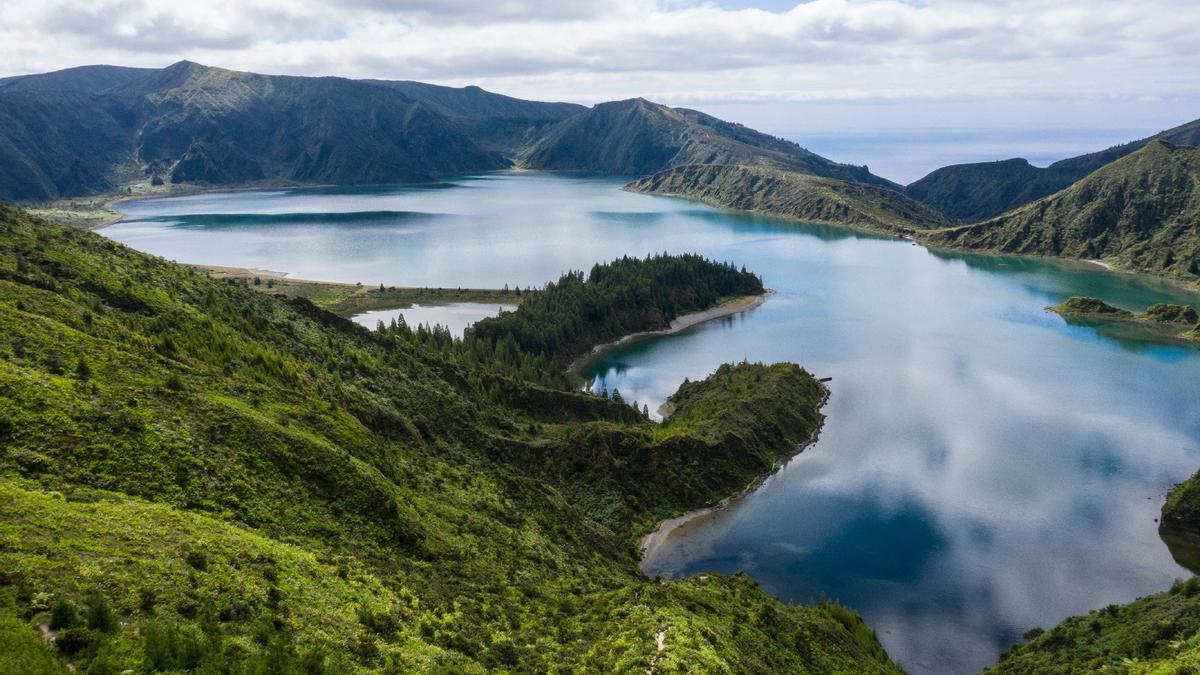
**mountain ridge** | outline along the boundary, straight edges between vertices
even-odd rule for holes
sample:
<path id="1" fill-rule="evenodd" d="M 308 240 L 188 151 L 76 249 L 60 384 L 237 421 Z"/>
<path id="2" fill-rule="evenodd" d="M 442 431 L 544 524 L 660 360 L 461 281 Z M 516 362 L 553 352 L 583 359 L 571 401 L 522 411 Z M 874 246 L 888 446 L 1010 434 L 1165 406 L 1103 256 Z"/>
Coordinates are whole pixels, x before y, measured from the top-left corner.
<path id="1" fill-rule="evenodd" d="M 809 222 L 821 222 L 853 226 L 896 234 L 911 234 L 926 229 L 947 226 L 951 223 L 934 210 L 898 192 L 884 187 L 789 171 L 762 165 L 749 166 L 705 164 L 675 167 L 632 182 L 624 188 L 636 192 L 686 197 L 699 200 L 716 207 L 757 212 Z"/>
<path id="2" fill-rule="evenodd" d="M 836 163 L 802 148 L 797 144 L 692 110 L 653 103 L 642 97 L 598 104 L 550 129 L 542 139 L 530 147 L 519 159 L 520 165 L 535 169 L 589 171 L 631 176 L 643 176 L 674 167 L 695 164 L 761 164 L 828 177 L 856 181 L 888 187 L 899 187 L 887 180 L 873 175 L 866 168 Z"/>
<path id="3" fill-rule="evenodd" d="M 1014 254 L 1032 254 L 1112 261 L 1122 268 L 1184 279 L 1194 283 L 1200 279 L 1200 148 L 1173 145 L 1158 139 L 1106 165 L 1063 190 L 981 223 L 948 229 L 929 235 L 931 243 Z"/>
<path id="4" fill-rule="evenodd" d="M 439 176 L 522 167 L 643 175 L 686 163 L 761 163 L 846 180 L 900 188 L 860 167 L 836 163 L 783 140 L 692 110 L 664 106 L 640 99 L 602 103 L 589 108 L 571 103 L 528 101 L 489 92 L 474 86 L 455 88 L 416 82 L 256 74 L 181 61 L 161 69 L 92 66 L 0 79 L 0 166 L 0 199 L 34 203 L 111 192 L 139 182 L 164 182 L 219 186 L 416 183 L 436 181 Z"/>
<path id="5" fill-rule="evenodd" d="M 1107 164 L 1136 151 L 1154 141 L 1161 140 L 1174 144 L 1192 146 L 1200 145 L 1200 118 L 1160 132 L 1148 137 L 1099 151 L 1057 161 L 1044 168 L 1035 167 L 1023 158 L 946 166 L 935 170 L 904 188 L 906 194 L 939 210 L 955 220 L 968 223 L 990 218 L 1066 188 Z"/>

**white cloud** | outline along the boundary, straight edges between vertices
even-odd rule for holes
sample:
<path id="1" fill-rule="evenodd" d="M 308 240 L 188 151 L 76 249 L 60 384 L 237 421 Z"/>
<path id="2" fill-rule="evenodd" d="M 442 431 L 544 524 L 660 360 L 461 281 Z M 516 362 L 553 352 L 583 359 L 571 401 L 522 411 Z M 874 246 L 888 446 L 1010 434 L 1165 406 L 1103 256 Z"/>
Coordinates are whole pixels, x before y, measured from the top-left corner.
<path id="1" fill-rule="evenodd" d="M 154 0 L 5 0 L 0 7 L 0 75 L 42 71 L 89 63 L 162 66 L 181 58 L 258 72 L 424 80 L 457 85 L 472 83 L 516 96 L 589 102 L 642 95 L 678 105 L 741 101 L 810 104 L 964 101 L 1122 100 L 1163 107 L 1163 101 L 1200 101 L 1200 51 L 1194 47 L 1200 27 L 1200 4 L 1190 0 L 1013 0 L 990 2 L 967 0 L 812 0 L 783 12 L 726 9 L 704 0 L 407 0 L 352 0 L 338 5 L 316 0 L 217 0 L 201 4 Z"/>
<path id="2" fill-rule="evenodd" d="M 699 99 L 745 90 L 750 101 L 765 96 L 791 101 L 1001 96 L 1046 94 L 1161 96 L 1200 89 L 1196 29 L 1200 29 L 1200 5 L 1184 0 L 1136 1 L 1061 0 L 1052 4 L 1022 0 L 1004 2 L 860 0 L 815 0 L 778 13 L 756 10 L 728 11 L 712 4 L 642 1 L 439 0 L 356 0 L 337 8 L 315 1 L 221 1 L 192 4 L 143 0 L 7 0 L 2 14 L 0 68 L 13 74 L 102 61 L 161 66 L 179 57 L 260 71 L 487 83 L 523 95 L 554 89 L 580 101 L 655 91 L 697 92 Z"/>

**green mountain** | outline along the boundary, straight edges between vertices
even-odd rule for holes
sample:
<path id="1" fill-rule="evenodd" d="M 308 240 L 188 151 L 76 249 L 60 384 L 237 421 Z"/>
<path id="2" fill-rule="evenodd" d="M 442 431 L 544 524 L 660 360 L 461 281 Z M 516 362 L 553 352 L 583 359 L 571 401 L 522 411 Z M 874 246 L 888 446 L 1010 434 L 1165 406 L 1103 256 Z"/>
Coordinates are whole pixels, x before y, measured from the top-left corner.
<path id="1" fill-rule="evenodd" d="M 733 493 L 819 427 L 823 387 L 792 364 L 727 366 L 677 395 L 675 416 L 660 426 L 621 402 L 527 380 L 519 372 L 533 358 L 517 341 L 535 340 L 556 360 L 584 345 L 535 330 L 544 324 L 501 317 L 466 340 L 398 325 L 370 332 L 301 300 L 274 296 L 129 249 L 96 235 L 0 209 L 0 671 L 403 672 L 896 672 L 871 632 L 855 615 L 834 605 L 803 607 L 781 605 L 743 575 L 660 582 L 639 573 L 635 542 L 660 519 Z M 694 257 L 622 262 L 567 276 L 523 302 L 555 327 L 595 323 L 635 329 L 712 301 L 695 289 L 722 294 L 761 287 L 755 276 Z"/>
<path id="2" fill-rule="evenodd" d="M 806 221 L 844 224 L 895 233 L 912 233 L 932 227 L 945 227 L 951 223 L 934 210 L 886 187 L 821 177 L 759 165 L 750 166 L 688 165 L 666 170 L 631 183 L 625 188 L 631 191 L 680 196 L 697 199 L 718 207 L 758 212 Z"/>
<path id="3" fill-rule="evenodd" d="M 76 92 L 17 91 L 10 93 L 0 90 L 0 200 L 39 201 L 60 197 L 112 191 L 121 183 L 140 177 L 134 142 L 136 114 L 129 101 L 108 99 L 93 94 Z"/>
<path id="4" fill-rule="evenodd" d="M 586 110 L 584 106 L 568 103 L 552 103 L 524 100 L 488 92 L 476 86 L 455 88 L 410 81 L 364 80 L 371 83 L 397 90 L 413 100 L 424 103 L 464 128 L 475 141 L 485 148 L 499 152 L 510 158 L 515 157 L 521 150 L 537 140 L 547 129 L 563 120 Z"/>
<path id="5" fill-rule="evenodd" d="M 1107 165 L 1064 190 L 982 223 L 951 229 L 930 235 L 930 242 L 1014 254 L 1031 254 L 1105 260 L 1127 269 L 1165 275 L 1192 281 L 1200 280 L 1200 149 L 1154 141 L 1137 151 Z"/>
<path id="6" fill-rule="evenodd" d="M 511 164 L 500 152 L 506 134 L 518 136 L 559 120 L 572 109 L 558 104 L 520 103 L 480 91 L 433 91 L 414 86 L 337 79 L 257 75 L 182 62 L 160 70 L 95 67 L 5 80 L 0 90 L 0 199 L 35 201 L 110 191 L 130 182 L 157 177 L 174 182 L 231 185 L 262 183 L 360 184 L 432 181 L 442 175 L 505 168 Z M 485 118 L 487 106 L 510 111 L 514 118 Z M 490 123 L 496 127 L 490 135 L 479 130 Z"/>
<path id="7" fill-rule="evenodd" d="M 885 186 L 894 185 L 870 173 L 867 168 L 836 163 L 810 152 L 791 142 L 758 132 L 738 124 L 726 122 L 697 111 L 668 107 L 639 98 L 600 104 L 559 124 L 523 154 L 520 160 L 525 167 L 540 169 L 586 171 L 620 175 L 641 176 L 676 167 L 694 164 L 762 164 L 816 175 Z"/>
<path id="8" fill-rule="evenodd" d="M 1011 159 L 1003 161 L 956 165 L 940 168 L 905 188 L 906 194 L 935 208 L 953 219 L 969 223 L 993 217 L 1065 188 L 1105 165 L 1132 153 L 1159 139 L 1175 145 L 1200 146 L 1200 119 L 1149 137 L 1105 150 L 1059 161 L 1045 168 L 1034 167 L 1024 159 Z"/>
<path id="9" fill-rule="evenodd" d="M 700 163 L 759 164 L 874 185 L 898 187 L 860 167 L 835 163 L 783 140 L 691 110 L 669 108 L 639 99 L 601 104 L 589 109 L 574 104 L 527 101 L 488 92 L 477 87 L 451 88 L 415 82 L 261 75 L 209 67 L 185 61 L 160 69 L 91 66 L 0 80 L 0 200 L 41 201 L 109 192 L 145 180 L 208 185 L 301 184 L 372 184 L 428 182 L 440 176 L 521 166 L 643 176 L 672 166 Z"/>
<path id="10" fill-rule="evenodd" d="M 0 78 L 0 92 L 8 93 L 25 91 L 56 92 L 71 92 L 99 94 L 150 74 L 154 69 L 99 65 L 77 67 L 46 73 Z"/>

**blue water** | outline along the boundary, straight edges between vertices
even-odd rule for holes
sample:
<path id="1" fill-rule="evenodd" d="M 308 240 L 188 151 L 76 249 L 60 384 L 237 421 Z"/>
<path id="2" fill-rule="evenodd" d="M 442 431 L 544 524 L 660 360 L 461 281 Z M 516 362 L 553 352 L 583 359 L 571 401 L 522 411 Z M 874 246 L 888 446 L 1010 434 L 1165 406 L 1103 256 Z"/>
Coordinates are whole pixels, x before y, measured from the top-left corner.
<path id="1" fill-rule="evenodd" d="M 623 193 L 617 180 L 536 173 L 505 173 L 452 181 L 440 187 L 238 192 L 122 204 L 129 219 L 102 232 L 137 248 L 183 261 L 284 270 L 298 277 L 394 285 L 465 287 L 531 286 L 616 255 L 695 251 L 749 266 L 778 292 L 760 308 L 670 337 L 635 342 L 594 362 L 586 374 L 653 409 L 686 378 L 701 378 L 723 362 L 791 360 L 832 381 L 821 439 L 734 507 L 677 532 L 645 562 L 649 573 L 670 576 L 745 570 L 771 592 L 787 600 L 837 599 L 863 613 L 892 655 L 911 672 L 964 672 L 985 666 L 1030 627 L 1051 625 L 1066 616 L 1167 588 L 1173 578 L 1187 576 L 1158 537 L 1155 523 L 1166 489 L 1200 467 L 1200 350 L 1067 323 L 1042 308 L 1078 293 L 1137 310 L 1162 301 L 1198 303 L 1164 281 L 1111 273 L 1083 263 L 938 253 L 898 240 L 715 210 L 689 201 Z"/>

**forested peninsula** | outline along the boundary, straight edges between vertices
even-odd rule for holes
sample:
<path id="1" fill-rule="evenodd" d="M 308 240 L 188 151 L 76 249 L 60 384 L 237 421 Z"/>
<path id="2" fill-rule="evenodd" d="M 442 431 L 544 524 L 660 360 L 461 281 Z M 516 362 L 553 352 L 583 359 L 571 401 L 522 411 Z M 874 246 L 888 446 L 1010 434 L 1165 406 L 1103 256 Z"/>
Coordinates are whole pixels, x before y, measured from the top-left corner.
<path id="1" fill-rule="evenodd" d="M 639 573 L 636 541 L 661 518 L 713 502 L 737 490 L 820 425 L 821 385 L 795 364 L 739 364 L 688 387 L 669 423 L 655 424 L 627 404 L 524 376 L 529 363 L 561 363 L 588 346 L 582 326 L 603 326 L 611 335 L 655 327 L 680 312 L 762 287 L 754 274 L 689 255 L 619 260 L 547 285 L 510 314 L 480 323 L 466 340 L 399 325 L 371 332 L 298 298 L 273 296 L 123 247 L 99 236 L 0 207 L 0 522 L 0 669 L 33 672 L 167 670 L 351 672 L 377 670 L 629 671 L 896 672 L 874 635 L 854 614 L 834 605 L 789 607 L 768 596 L 744 575 L 658 582 Z"/>

